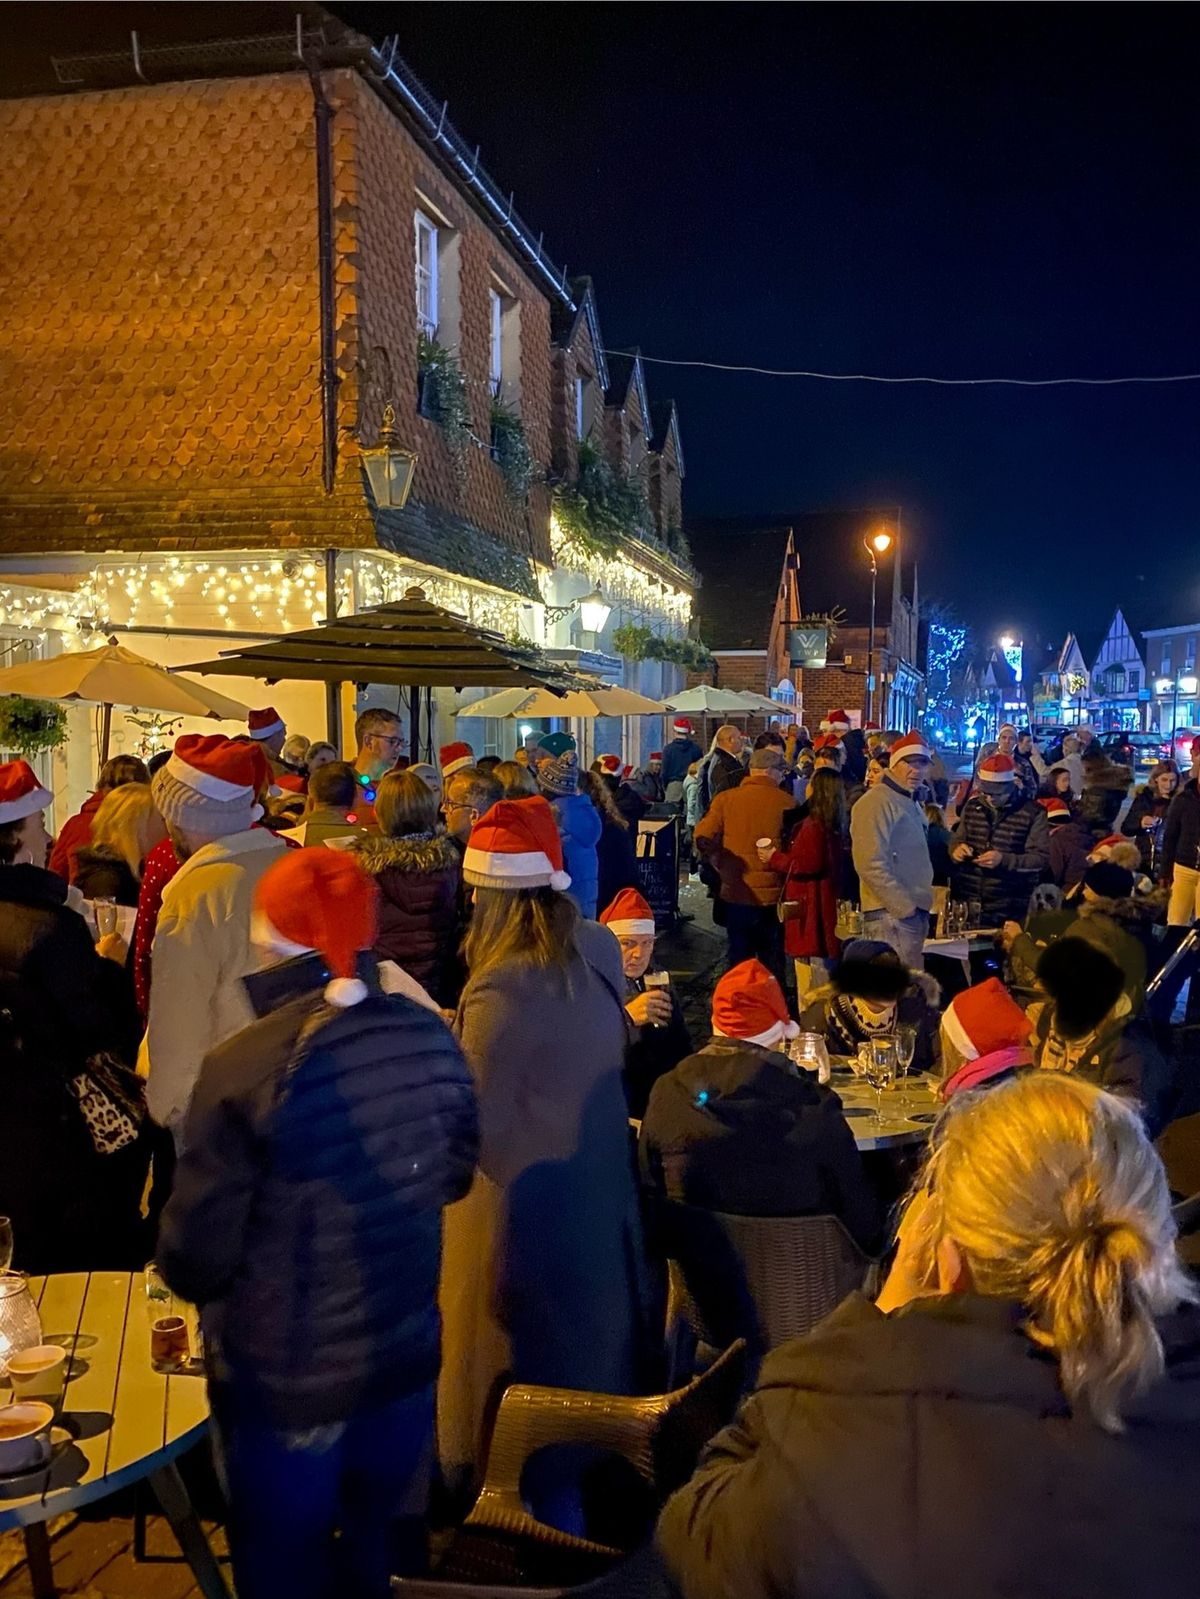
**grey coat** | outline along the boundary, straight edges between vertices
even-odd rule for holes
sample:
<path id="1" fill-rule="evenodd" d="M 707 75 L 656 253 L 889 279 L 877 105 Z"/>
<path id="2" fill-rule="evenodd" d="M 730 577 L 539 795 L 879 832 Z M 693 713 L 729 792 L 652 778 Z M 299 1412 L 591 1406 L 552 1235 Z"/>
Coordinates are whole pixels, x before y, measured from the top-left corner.
<path id="1" fill-rule="evenodd" d="M 933 872 L 923 812 L 916 800 L 885 777 L 876 786 L 865 791 L 852 807 L 850 825 L 854 868 L 860 879 L 862 910 L 869 911 L 881 909 L 900 921 L 919 910 L 928 911 L 932 905 Z"/>
<path id="2" fill-rule="evenodd" d="M 471 1193 L 446 1211 L 442 1281 L 443 1363 L 439 1391 L 439 1447 L 446 1476 L 456 1487 L 476 1471 L 498 1397 L 511 1380 L 617 1393 L 634 1393 L 642 1322 L 641 1241 L 636 1179 L 621 1079 L 627 1033 L 621 954 L 615 937 L 596 923 L 578 924 L 580 956 L 564 969 L 508 963 L 467 981 L 454 1026 L 477 1086 L 482 1147 Z"/>

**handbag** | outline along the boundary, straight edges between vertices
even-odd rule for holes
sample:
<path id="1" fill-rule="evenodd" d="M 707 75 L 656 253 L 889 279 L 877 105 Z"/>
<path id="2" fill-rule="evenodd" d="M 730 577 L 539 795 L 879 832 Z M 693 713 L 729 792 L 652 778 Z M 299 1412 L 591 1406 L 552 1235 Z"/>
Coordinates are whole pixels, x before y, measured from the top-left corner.
<path id="1" fill-rule="evenodd" d="M 776 906 L 778 918 L 781 923 L 804 920 L 807 910 L 807 903 L 802 901 L 779 900 Z"/>
<path id="2" fill-rule="evenodd" d="M 101 1155 L 114 1154 L 137 1139 L 147 1115 L 143 1082 L 136 1072 L 105 1051 L 89 1058 L 83 1069 L 69 1080 L 70 1091 L 76 1099 L 96 1152 Z"/>

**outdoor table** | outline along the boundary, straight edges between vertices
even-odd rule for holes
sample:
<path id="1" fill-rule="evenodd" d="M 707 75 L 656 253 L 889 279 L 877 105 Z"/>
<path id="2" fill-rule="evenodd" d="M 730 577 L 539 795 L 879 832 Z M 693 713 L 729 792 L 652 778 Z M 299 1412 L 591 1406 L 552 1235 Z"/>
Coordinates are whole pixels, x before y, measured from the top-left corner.
<path id="1" fill-rule="evenodd" d="M 925 962 L 931 958 L 955 964 L 963 977 L 960 989 L 956 977 L 951 981 L 946 967 L 942 967 L 940 977 L 936 968 L 930 972 L 940 983 L 943 990 L 943 1000 L 947 1002 L 962 988 L 969 987 L 976 979 L 971 963 L 998 948 L 999 929 L 973 930 L 954 938 L 929 937 L 923 944 L 923 955 Z"/>
<path id="2" fill-rule="evenodd" d="M 882 1120 L 877 1116 L 875 1092 L 864 1079 L 854 1076 L 843 1059 L 837 1056 L 831 1063 L 833 1070 L 830 1086 L 840 1097 L 859 1151 L 892 1150 L 922 1144 L 928 1139 L 932 1126 L 942 1107 L 928 1081 L 922 1076 L 913 1075 L 904 1079 L 904 1089 L 890 1088 L 881 1094 Z"/>
<path id="3" fill-rule="evenodd" d="M 46 1523 L 53 1517 L 94 1502 L 136 1482 L 147 1479 L 206 1599 L 228 1599 L 229 1592 L 194 1511 L 175 1460 L 205 1436 L 208 1423 L 207 1391 L 203 1375 L 163 1375 L 152 1368 L 143 1273 L 68 1273 L 30 1279 L 30 1290 L 38 1306 L 45 1341 L 65 1347 L 71 1357 L 60 1419 L 75 1440 L 55 1451 L 48 1466 L 19 1478 L 0 1479 L 0 1531 L 23 1527 L 35 1596 L 46 1599 L 55 1593 Z"/>

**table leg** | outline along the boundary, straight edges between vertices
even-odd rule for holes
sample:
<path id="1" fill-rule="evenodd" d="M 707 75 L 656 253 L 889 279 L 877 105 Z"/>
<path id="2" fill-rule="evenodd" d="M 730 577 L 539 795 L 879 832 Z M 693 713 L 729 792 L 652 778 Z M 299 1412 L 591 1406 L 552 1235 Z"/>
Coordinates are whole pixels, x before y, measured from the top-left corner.
<path id="1" fill-rule="evenodd" d="M 26 1556 L 34 1599 L 57 1599 L 58 1591 L 54 1579 L 48 1531 L 44 1522 L 26 1525 L 23 1530 Z"/>
<path id="2" fill-rule="evenodd" d="M 172 1463 L 150 1474 L 149 1483 L 201 1590 L 206 1599 L 230 1599 L 229 1591 L 196 1515 L 177 1467 Z"/>

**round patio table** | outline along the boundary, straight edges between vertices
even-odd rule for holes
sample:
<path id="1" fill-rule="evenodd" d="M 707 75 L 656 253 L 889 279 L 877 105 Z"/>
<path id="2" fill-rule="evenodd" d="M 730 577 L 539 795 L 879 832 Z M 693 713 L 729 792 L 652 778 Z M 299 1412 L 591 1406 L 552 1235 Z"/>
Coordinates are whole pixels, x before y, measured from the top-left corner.
<path id="1" fill-rule="evenodd" d="M 94 1502 L 138 1481 L 147 1480 L 206 1599 L 228 1599 L 229 1591 L 194 1512 L 175 1461 L 205 1436 L 208 1424 L 207 1388 L 202 1375 L 157 1373 L 151 1365 L 144 1274 L 92 1272 L 30 1278 L 30 1290 L 37 1303 L 45 1341 L 65 1347 L 72 1358 L 60 1416 L 73 1441 L 56 1450 L 49 1464 L 35 1473 L 0 1479 L 0 1530 L 23 1527 L 36 1599 L 49 1599 L 55 1592 L 46 1522 L 53 1517 Z"/>
<path id="2" fill-rule="evenodd" d="M 840 1057 L 831 1060 L 833 1071 L 829 1086 L 839 1095 L 859 1151 L 898 1149 L 925 1143 L 942 1106 L 926 1079 L 920 1075 L 905 1078 L 903 1091 L 897 1088 L 885 1090 L 881 1095 L 882 1119 L 877 1115 L 875 1092 L 864 1080 L 853 1075 L 845 1061 Z"/>

